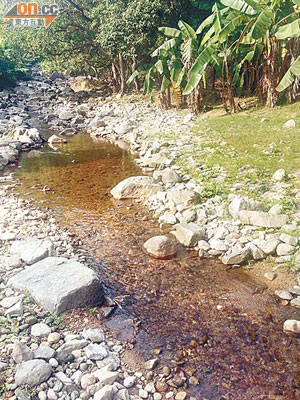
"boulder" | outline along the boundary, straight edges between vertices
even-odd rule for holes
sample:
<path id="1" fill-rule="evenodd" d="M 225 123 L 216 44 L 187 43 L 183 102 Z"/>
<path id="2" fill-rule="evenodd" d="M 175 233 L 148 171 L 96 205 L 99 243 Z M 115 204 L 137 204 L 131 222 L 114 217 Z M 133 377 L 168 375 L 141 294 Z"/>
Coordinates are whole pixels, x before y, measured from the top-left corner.
<path id="1" fill-rule="evenodd" d="M 73 128 L 65 128 L 64 130 L 60 132 L 61 137 L 62 136 L 66 136 L 69 137 L 73 136 L 77 133 L 75 129 Z M 51 139 L 50 137 L 49 141 Z M 63 142 L 66 143 L 66 141 Z M 54 134 L 53 136 L 55 136 Z"/>
<path id="2" fill-rule="evenodd" d="M 165 236 L 155 236 L 146 241 L 143 247 L 146 251 L 149 254 L 155 258 L 162 259 L 167 259 L 172 257 L 176 255 L 177 251 L 176 246 L 172 240 L 169 237 Z"/>
<path id="3" fill-rule="evenodd" d="M 239 213 L 239 218 L 241 222 L 245 224 L 268 228 L 279 228 L 286 224 L 288 221 L 288 216 L 284 215 L 280 215 L 272 214 L 264 212 L 256 211 L 241 210 Z"/>
<path id="4" fill-rule="evenodd" d="M 244 263 L 251 259 L 252 253 L 249 247 L 242 248 L 241 246 L 237 244 L 230 249 L 229 250 L 221 259 L 222 263 L 226 265 L 235 265 L 235 264 L 239 265 Z"/>
<path id="5" fill-rule="evenodd" d="M 10 253 L 15 254 L 19 254 L 21 258 L 26 264 L 31 265 L 53 254 L 53 245 L 51 241 L 47 240 L 30 239 L 26 240 L 14 241 L 10 249 Z"/>
<path id="6" fill-rule="evenodd" d="M 187 247 L 192 247 L 196 246 L 197 242 L 201 240 L 205 240 L 206 238 L 206 234 L 205 229 L 200 227 L 197 225 L 193 223 L 188 223 L 190 224 L 179 224 L 176 226 L 176 230 L 175 235 L 178 241 L 182 244 Z"/>
<path id="7" fill-rule="evenodd" d="M 30 387 L 38 385 L 46 381 L 50 376 L 52 372 L 51 366 L 43 360 L 30 360 L 24 362 L 17 367 L 15 377 L 15 382 L 17 386 L 26 385 L 30 386 Z"/>
<path id="8" fill-rule="evenodd" d="M 231 216 L 236 220 L 239 216 L 239 212 L 242 210 L 260 211 L 264 211 L 264 207 L 263 203 L 259 202 L 247 197 L 239 196 L 235 196 L 229 205 L 229 212 Z"/>
<path id="9" fill-rule="evenodd" d="M 157 193 L 161 189 L 160 185 L 156 184 L 153 178 L 148 176 L 133 176 L 135 177 L 130 177 L 122 181 L 110 191 L 113 197 L 117 199 L 121 199 L 136 198 L 136 199 L 149 197 L 149 196 Z"/>
<path id="10" fill-rule="evenodd" d="M 47 311 L 58 314 L 68 310 L 80 307 L 102 305 L 104 298 L 103 288 L 97 274 L 93 271 L 82 264 L 74 260 L 61 257 L 49 257 L 25 269 L 9 279 L 8 286 L 12 287 L 18 290 L 28 291 L 33 298 Z"/>

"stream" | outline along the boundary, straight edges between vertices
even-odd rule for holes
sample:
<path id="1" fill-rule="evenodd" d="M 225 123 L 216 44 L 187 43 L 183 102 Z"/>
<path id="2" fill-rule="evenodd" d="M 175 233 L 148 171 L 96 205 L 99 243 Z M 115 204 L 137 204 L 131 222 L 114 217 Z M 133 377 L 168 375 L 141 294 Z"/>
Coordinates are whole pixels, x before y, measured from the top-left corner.
<path id="1" fill-rule="evenodd" d="M 109 192 L 118 183 L 126 177 L 143 174 L 129 153 L 117 146 L 81 133 L 69 139 L 66 145 L 55 150 L 46 145 L 40 150 L 22 154 L 17 173 L 19 184 L 16 189 L 20 196 L 35 199 L 37 205 L 50 208 L 55 218 L 80 238 L 85 248 L 98 265 L 108 292 L 117 299 L 120 306 L 105 324 L 110 329 L 119 331 L 119 340 L 128 340 L 135 344 L 135 348 L 146 360 L 157 354 L 161 364 L 175 368 L 179 377 L 183 373 L 190 381 L 188 393 L 200 400 L 256 400 L 273 399 L 291 400 L 300 398 L 300 346 L 298 340 L 283 333 L 282 326 L 284 321 L 297 315 L 296 311 L 281 306 L 278 301 L 266 288 L 263 283 L 250 278 L 245 269 L 228 270 L 217 260 L 200 260 L 196 252 L 189 252 L 180 246 L 177 257 L 171 260 L 159 260 L 151 258 L 142 251 L 143 243 L 150 237 L 161 233 L 155 219 L 142 205 L 134 201 L 118 201 L 113 199 Z"/>

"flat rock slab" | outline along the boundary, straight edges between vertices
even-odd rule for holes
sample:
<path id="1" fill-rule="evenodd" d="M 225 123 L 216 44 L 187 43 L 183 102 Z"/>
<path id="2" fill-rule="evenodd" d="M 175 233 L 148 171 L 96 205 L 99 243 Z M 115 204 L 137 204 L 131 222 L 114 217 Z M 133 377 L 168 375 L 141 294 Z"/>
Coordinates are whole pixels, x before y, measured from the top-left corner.
<path id="1" fill-rule="evenodd" d="M 278 215 L 264 212 L 256 211 L 251 211 L 241 210 L 239 213 L 239 218 L 241 222 L 245 224 L 268 228 L 279 228 L 288 223 L 288 216 L 284 215 Z"/>
<path id="2" fill-rule="evenodd" d="M 52 313 L 61 313 L 68 310 L 80 307 L 102 305 L 104 298 L 104 294 L 102 285 L 96 273 L 82 264 L 74 260 L 61 257 L 49 257 L 33 265 L 27 267 L 21 272 L 9 279 L 8 284 L 9 286 L 18 290 L 28 291 L 35 301 L 43 307 L 43 309 Z"/>
<path id="3" fill-rule="evenodd" d="M 51 241 L 47 240 L 30 239 L 28 240 L 23 240 L 15 241 L 10 248 L 10 252 L 13 254 L 19 254 L 21 258 L 26 264 L 31 265 L 47 257 L 52 255 L 53 249 L 53 245 Z"/>

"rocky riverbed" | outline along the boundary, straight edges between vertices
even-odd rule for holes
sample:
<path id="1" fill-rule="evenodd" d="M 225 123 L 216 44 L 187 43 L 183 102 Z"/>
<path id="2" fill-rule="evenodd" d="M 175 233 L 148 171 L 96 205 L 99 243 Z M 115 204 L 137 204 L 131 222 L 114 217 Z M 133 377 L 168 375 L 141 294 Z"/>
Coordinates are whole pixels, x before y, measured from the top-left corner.
<path id="1" fill-rule="evenodd" d="M 145 103 L 126 103 L 117 99 L 111 100 L 82 92 L 75 93 L 64 78 L 54 75 L 47 79 L 36 71 L 30 81 L 23 82 L 14 89 L 1 92 L 0 129 L 1 134 L 0 167 L 16 164 L 20 151 L 36 151 L 45 140 L 43 127 L 45 123 L 56 136 L 50 143 L 55 150 L 79 131 L 87 131 L 96 139 L 103 138 L 131 151 L 148 176 L 130 177 L 112 189 L 112 194 L 116 199 L 130 198 L 144 203 L 155 215 L 165 236 L 159 236 L 145 245 L 147 252 L 159 258 L 171 257 L 175 254 L 174 241 L 170 241 L 170 233 L 183 245 L 198 252 L 199 258 L 218 257 L 231 269 L 251 261 L 275 257 L 278 265 L 289 262 L 295 266 L 299 264 L 298 215 L 287 216 L 274 209 L 266 212 L 263 202 L 232 193 L 227 200 L 218 195 L 206 201 L 199 196 L 201 185 L 183 172 L 175 162 L 180 155 L 182 143 L 178 144 L 148 140 L 148 133 L 160 130 L 169 133 L 176 131 L 188 132 L 193 122 L 193 115 L 183 116 L 172 110 L 162 111 Z M 65 230 L 61 229 L 50 213 L 37 209 L 29 200 L 21 200 L 12 193 L 13 179 L 7 175 L 2 178 L 0 223 L 1 257 L 1 348 L 2 392 L 7 397 L 51 399 L 75 398 L 116 399 L 169 399 L 184 400 L 187 396 L 186 378 L 165 367 L 153 371 L 157 363 L 155 358 L 135 371 L 122 363 L 122 353 L 133 344 L 117 342 L 98 328 L 69 332 L 68 327 L 63 330 L 57 328 L 57 314 L 70 308 L 68 304 L 74 303 L 73 290 L 77 291 L 79 300 L 83 297 L 89 307 L 97 306 L 105 300 L 104 315 L 116 306 L 109 298 L 104 299 L 99 279 L 94 272 L 86 254 L 79 249 L 77 240 Z M 60 293 L 68 291 L 61 281 L 61 292 L 50 298 L 42 294 L 47 289 L 47 274 L 38 278 L 45 283 L 37 287 L 30 283 L 41 268 L 67 268 L 75 268 L 80 265 L 82 269 L 88 267 L 84 295 L 75 279 L 69 293 L 71 300 L 67 301 Z M 299 309 L 300 288 L 295 275 L 295 286 L 287 289 L 279 287 L 275 293 L 282 302 Z M 274 175 L 269 193 L 284 189 L 286 172 L 281 170 Z M 295 335 L 300 333 L 299 323 L 293 320 L 284 324 L 284 330 Z M 268 271 L 265 279 L 276 280 L 276 271 Z M 95 288 L 99 291 L 97 299 L 91 295 Z M 50 279 L 55 281 L 59 275 L 54 273 Z M 46 192 L 50 188 L 46 186 L 40 189 Z"/>

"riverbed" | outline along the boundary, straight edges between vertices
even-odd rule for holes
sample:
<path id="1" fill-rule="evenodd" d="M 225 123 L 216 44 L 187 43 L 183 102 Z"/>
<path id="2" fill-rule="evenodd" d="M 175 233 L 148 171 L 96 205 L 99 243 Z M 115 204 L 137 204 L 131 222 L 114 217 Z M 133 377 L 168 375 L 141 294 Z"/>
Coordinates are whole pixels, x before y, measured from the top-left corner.
<path id="1" fill-rule="evenodd" d="M 161 233 L 153 216 L 139 203 L 132 201 L 117 201 L 112 198 L 110 191 L 116 184 L 127 177 L 142 174 L 131 155 L 121 148 L 81 133 L 68 139 L 68 144 L 55 150 L 46 145 L 42 150 L 23 154 L 17 170 L 18 192 L 21 197 L 34 199 L 38 207 L 48 207 L 58 221 L 81 239 L 84 248 L 93 259 L 103 277 L 108 293 L 116 299 L 120 307 L 106 322 L 106 326 L 113 330 L 119 328 L 121 340 L 131 341 L 139 353 L 149 360 L 151 352 L 160 359 L 161 364 L 173 367 L 179 377 L 184 375 L 189 383 L 189 393 L 199 399 L 250 400 L 255 399 L 298 399 L 300 395 L 299 366 L 299 341 L 283 333 L 282 326 L 285 319 L 297 316 L 297 311 L 282 307 L 262 282 L 252 279 L 245 269 L 229 270 L 216 260 L 200 259 L 198 254 L 178 246 L 178 257 L 165 261 L 153 259 L 143 252 L 142 244 L 152 236 Z"/>

